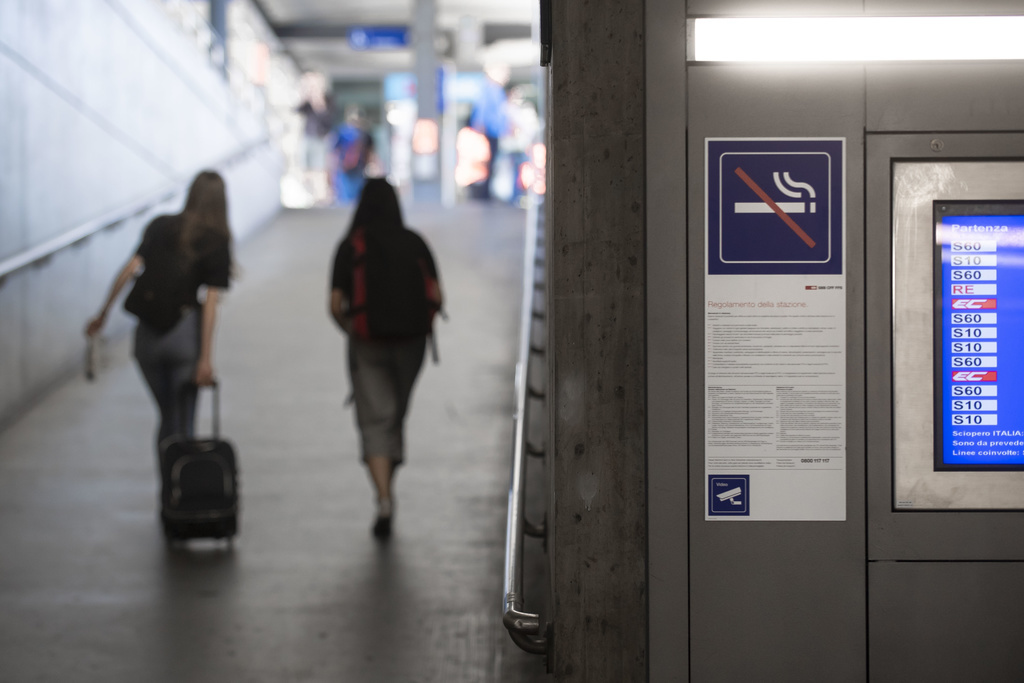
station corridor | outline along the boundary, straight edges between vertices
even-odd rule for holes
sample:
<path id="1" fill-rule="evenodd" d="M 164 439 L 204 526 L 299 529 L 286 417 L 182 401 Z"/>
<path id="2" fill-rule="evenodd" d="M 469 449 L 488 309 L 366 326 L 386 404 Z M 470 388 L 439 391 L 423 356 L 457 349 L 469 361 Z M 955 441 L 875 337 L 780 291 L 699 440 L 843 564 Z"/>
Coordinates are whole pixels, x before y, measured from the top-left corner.
<path id="1" fill-rule="evenodd" d="M 152 443 L 156 416 L 124 336 L 106 343 L 95 382 L 76 375 L 0 431 L 0 681 L 199 683 L 208 681 L 397 683 L 522 682 L 546 679 L 543 659 L 518 651 L 501 625 L 502 569 L 525 212 L 507 207 L 462 205 L 453 210 L 406 203 L 406 221 L 429 240 L 439 264 L 450 320 L 436 325 L 441 364 L 424 363 L 407 424 L 407 464 L 398 472 L 394 536 L 383 545 L 372 537 L 373 494 L 359 454 L 345 363 L 345 342 L 327 314 L 328 274 L 336 245 L 348 224 L 349 210 L 285 211 L 270 225 L 236 246 L 238 276 L 220 309 L 214 365 L 221 382 L 221 435 L 233 442 L 239 454 L 242 498 L 241 533 L 233 544 L 196 540 L 184 546 L 166 546 L 159 527 L 156 466 Z M 203 394 L 200 434 L 208 433 L 210 402 Z M 92 310 L 82 310 L 82 327 Z"/>

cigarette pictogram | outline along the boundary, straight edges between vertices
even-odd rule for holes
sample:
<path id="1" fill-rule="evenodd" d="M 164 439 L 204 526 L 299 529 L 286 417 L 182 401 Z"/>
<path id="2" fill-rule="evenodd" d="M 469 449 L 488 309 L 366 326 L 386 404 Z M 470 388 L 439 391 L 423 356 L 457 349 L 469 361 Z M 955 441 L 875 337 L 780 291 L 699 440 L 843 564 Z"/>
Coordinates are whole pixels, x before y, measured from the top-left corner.
<path id="1" fill-rule="evenodd" d="M 735 170 L 736 175 L 775 213 L 779 216 L 794 233 L 810 248 L 815 248 L 816 242 L 770 197 L 742 168 L 738 167 Z"/>

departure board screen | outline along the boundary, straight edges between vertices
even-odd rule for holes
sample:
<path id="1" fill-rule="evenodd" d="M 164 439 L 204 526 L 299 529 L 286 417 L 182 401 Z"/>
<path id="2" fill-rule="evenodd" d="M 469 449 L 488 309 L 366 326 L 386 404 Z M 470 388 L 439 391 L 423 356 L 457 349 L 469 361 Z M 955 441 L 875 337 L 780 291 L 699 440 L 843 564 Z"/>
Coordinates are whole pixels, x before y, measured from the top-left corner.
<path id="1" fill-rule="evenodd" d="M 935 470 L 1024 470 L 1024 282 L 1024 202 L 934 201 L 936 238 L 934 262 Z"/>

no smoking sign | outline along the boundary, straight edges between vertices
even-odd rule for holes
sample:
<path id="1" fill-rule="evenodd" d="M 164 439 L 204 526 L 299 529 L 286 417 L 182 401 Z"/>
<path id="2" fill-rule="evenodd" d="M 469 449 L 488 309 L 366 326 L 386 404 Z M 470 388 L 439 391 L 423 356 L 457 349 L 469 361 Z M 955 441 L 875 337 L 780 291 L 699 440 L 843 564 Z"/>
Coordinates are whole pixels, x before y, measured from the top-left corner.
<path id="1" fill-rule="evenodd" d="M 707 273 L 712 274 L 842 274 L 842 246 L 844 207 L 844 139 L 816 138 L 812 139 L 707 139 L 706 163 Z"/>

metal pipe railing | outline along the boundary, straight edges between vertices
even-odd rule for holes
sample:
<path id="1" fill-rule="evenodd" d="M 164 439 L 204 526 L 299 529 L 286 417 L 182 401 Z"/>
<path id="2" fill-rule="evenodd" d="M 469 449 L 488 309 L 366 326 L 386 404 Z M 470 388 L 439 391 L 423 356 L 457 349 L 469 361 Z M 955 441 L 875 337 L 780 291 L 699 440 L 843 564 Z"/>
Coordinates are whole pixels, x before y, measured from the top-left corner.
<path id="1" fill-rule="evenodd" d="M 0 284 L 9 275 L 26 267 L 46 261 L 62 250 L 85 240 L 98 232 L 144 213 L 161 204 L 170 200 L 187 188 L 189 181 L 175 182 L 144 198 L 94 218 L 58 236 L 6 259 L 0 261 Z M 210 167 L 221 168 L 231 165 L 257 148 L 269 143 L 269 138 L 264 138 L 238 152 L 233 153 Z"/>
<path id="2" fill-rule="evenodd" d="M 527 402 L 529 395 L 529 369 L 531 354 L 532 321 L 536 317 L 533 307 L 538 227 L 537 207 L 532 203 L 528 211 L 524 263 L 522 310 L 520 325 L 519 350 L 515 378 L 515 398 L 514 431 L 506 535 L 503 622 L 513 641 L 526 652 L 543 655 L 547 650 L 547 638 L 541 634 L 540 614 L 525 612 L 523 592 L 523 542 L 527 528 L 534 532 L 544 528 L 529 524 L 525 518 L 525 480 L 527 452 L 532 449 L 528 443 L 526 431 Z"/>

